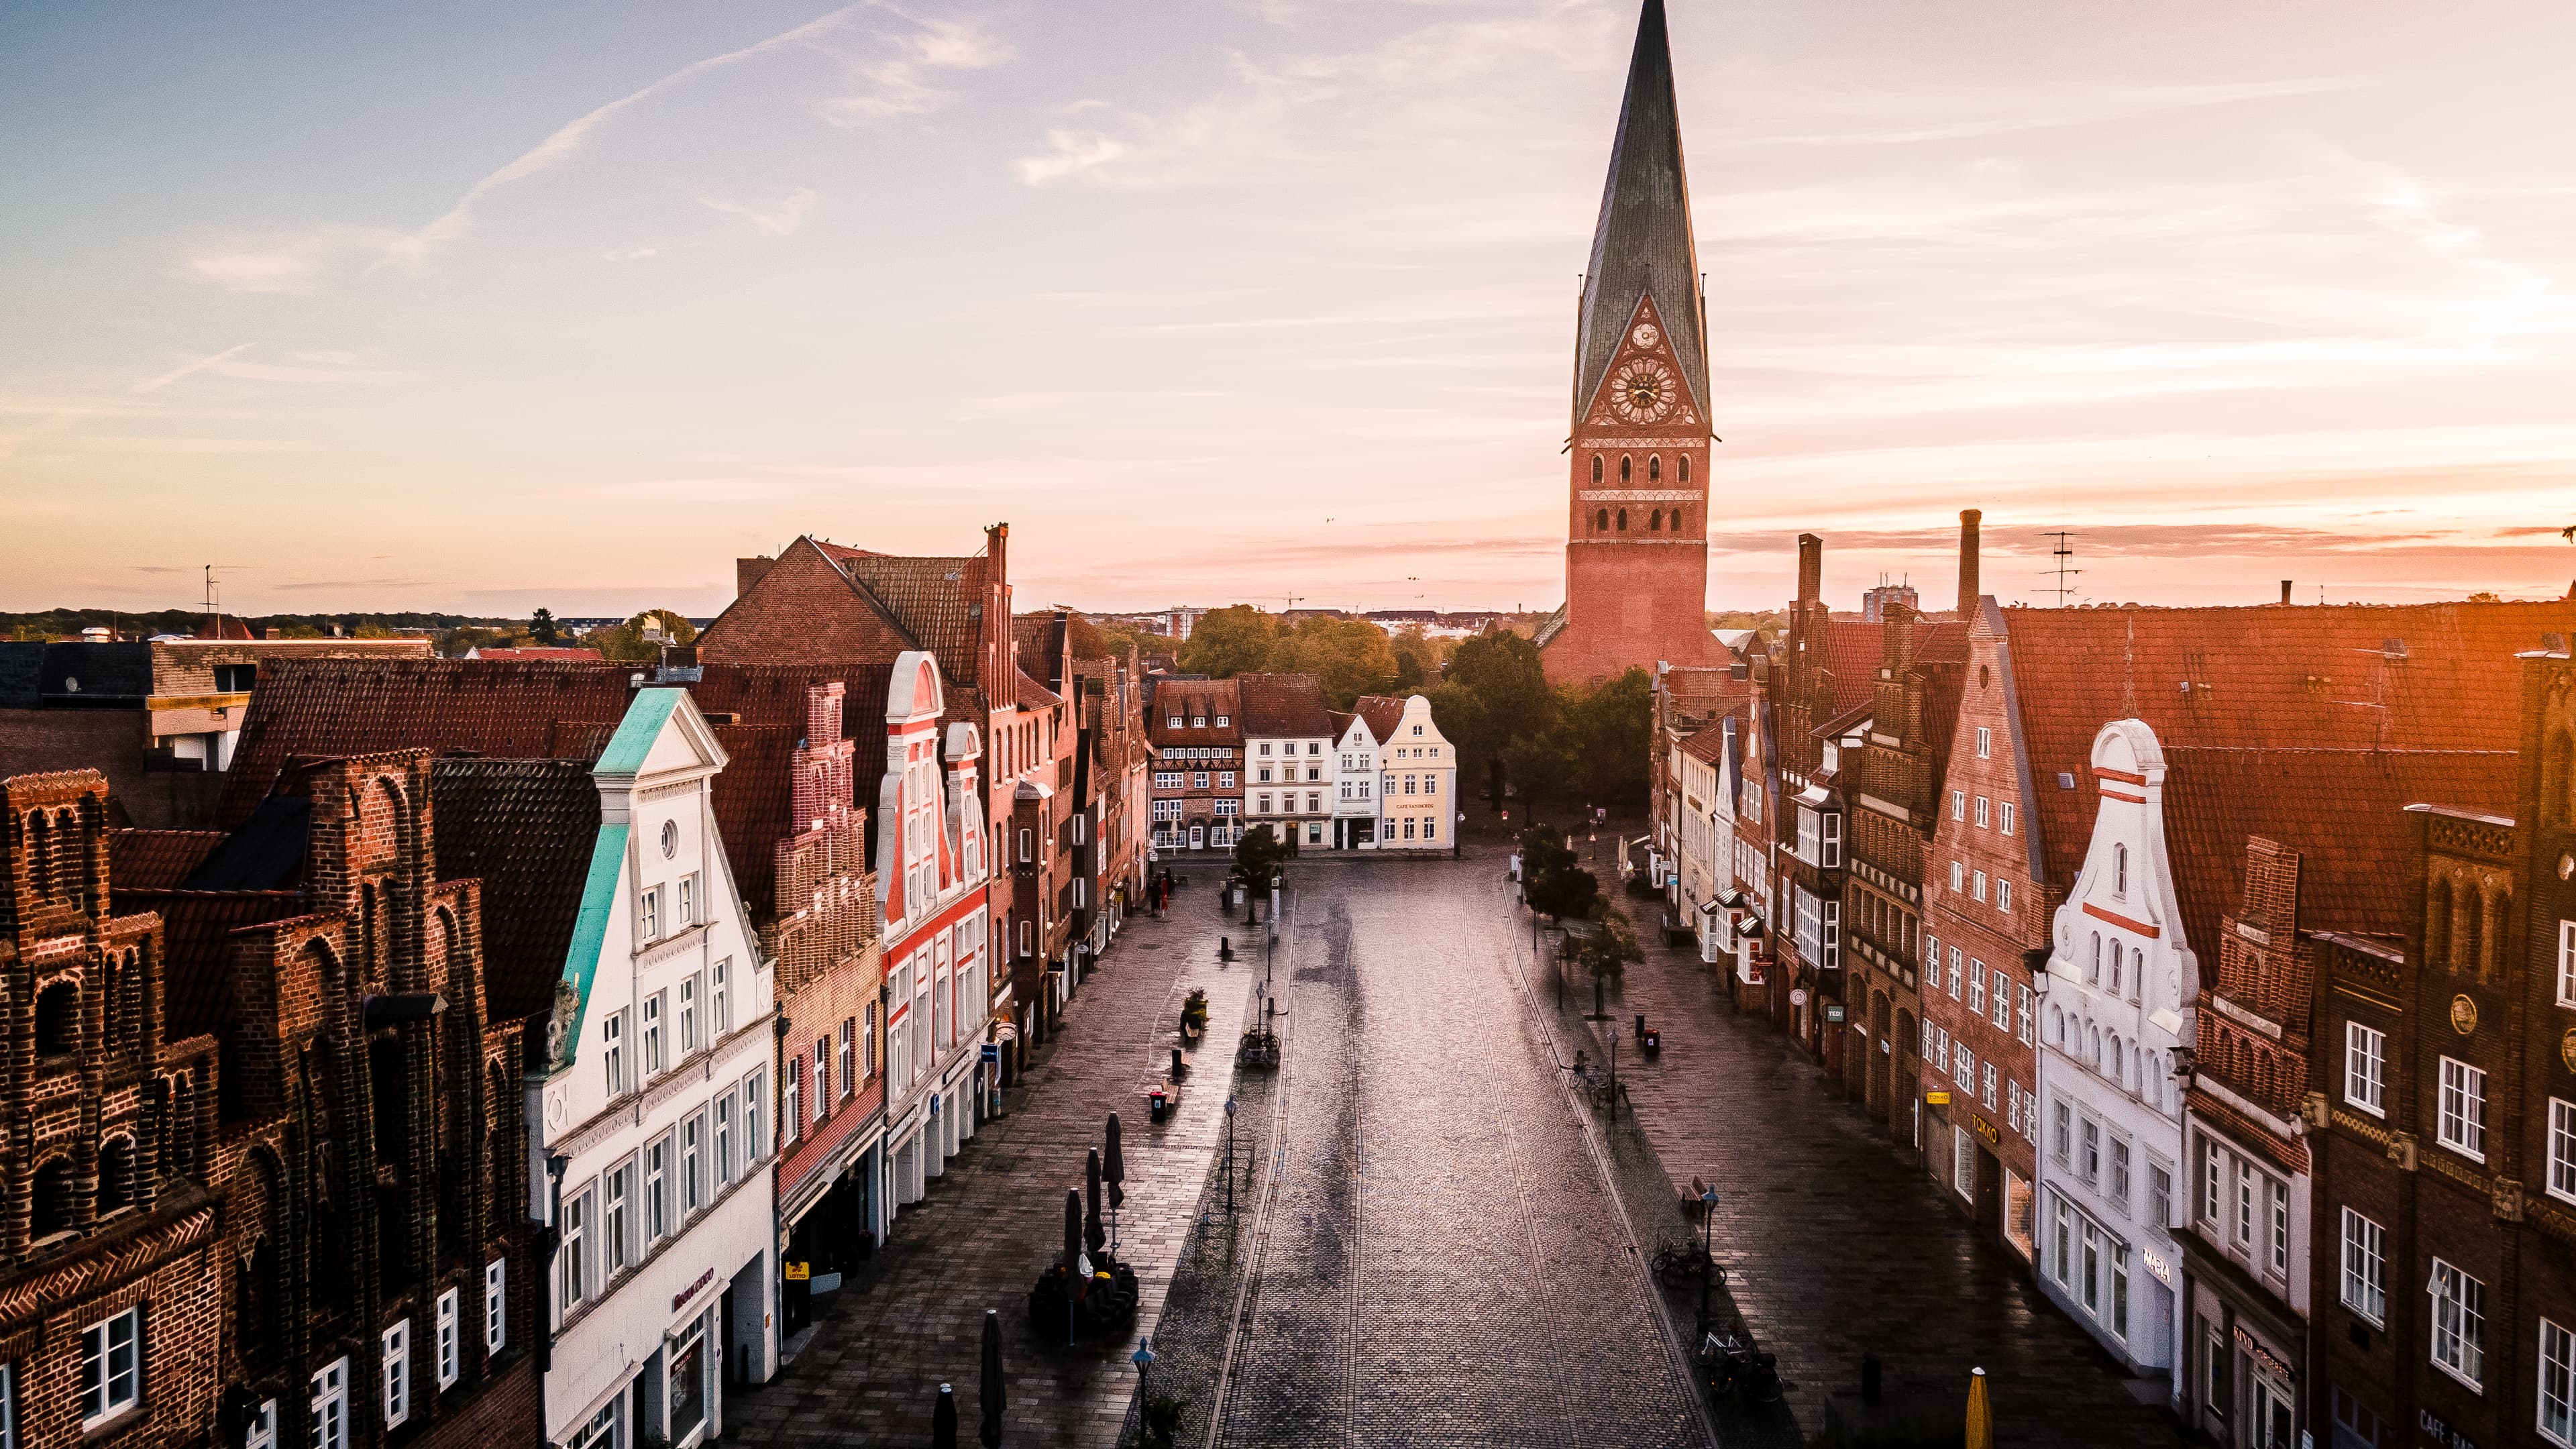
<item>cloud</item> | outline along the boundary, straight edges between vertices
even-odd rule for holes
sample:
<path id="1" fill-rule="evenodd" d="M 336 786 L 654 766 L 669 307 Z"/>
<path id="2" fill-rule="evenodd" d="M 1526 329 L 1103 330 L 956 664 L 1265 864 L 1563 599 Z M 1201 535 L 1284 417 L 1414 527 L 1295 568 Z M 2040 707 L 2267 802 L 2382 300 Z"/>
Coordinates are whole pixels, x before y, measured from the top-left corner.
<path id="1" fill-rule="evenodd" d="M 767 209 L 710 197 L 699 197 L 702 204 L 721 213 L 736 216 L 748 221 L 761 233 L 770 236 L 786 236 L 794 233 L 810 213 L 817 198 L 813 189 L 798 188 Z"/>
<path id="2" fill-rule="evenodd" d="M 289 592 L 368 588 L 383 589 L 409 589 L 439 587 L 442 581 L 415 578 L 393 577 L 362 579 L 308 581 L 274 585 L 279 592 Z"/>
<path id="3" fill-rule="evenodd" d="M 308 291 L 328 274 L 355 260 L 370 271 L 394 263 L 417 265 L 472 231 L 478 205 L 493 192 L 569 163 L 618 115 L 709 73 L 788 48 L 817 45 L 861 7 L 850 4 L 746 47 L 696 61 L 573 119 L 506 164 L 482 177 L 437 218 L 414 230 L 330 223 L 266 241 L 241 240 L 190 256 L 187 266 L 200 278 L 236 292 Z M 944 32 L 915 46 L 924 58 L 970 52 L 972 48 L 944 33 L 957 28 L 953 22 L 920 22 L 924 29 Z"/>
<path id="4" fill-rule="evenodd" d="M 1003 64 L 1015 57 L 1013 49 L 976 21 L 965 19 L 925 19 L 878 0 L 876 5 L 912 25 L 908 32 L 878 35 L 878 39 L 891 47 L 891 53 L 863 57 L 837 56 L 854 88 L 816 103 L 816 113 L 834 125 L 851 126 L 936 110 L 952 97 L 931 82 L 934 72 L 976 70 Z"/>
<path id="5" fill-rule="evenodd" d="M 201 370 L 227 362 L 255 344 L 243 343 L 217 353 L 191 360 L 172 370 L 135 384 L 131 391 L 138 395 L 153 393 L 170 384 Z"/>

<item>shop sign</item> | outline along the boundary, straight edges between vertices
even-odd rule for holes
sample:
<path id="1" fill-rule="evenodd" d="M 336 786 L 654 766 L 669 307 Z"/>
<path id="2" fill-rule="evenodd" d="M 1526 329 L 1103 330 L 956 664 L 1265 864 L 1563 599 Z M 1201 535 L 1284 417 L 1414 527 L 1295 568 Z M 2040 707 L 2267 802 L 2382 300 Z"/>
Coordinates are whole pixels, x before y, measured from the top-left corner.
<path id="1" fill-rule="evenodd" d="M 794 1282 L 810 1281 L 810 1263 L 802 1261 L 792 1261 L 784 1264 L 783 1277 L 785 1281 Z"/>
<path id="2" fill-rule="evenodd" d="M 2172 1270 L 2169 1264 L 2162 1256 L 2151 1249 L 2141 1248 L 2141 1259 L 2151 1274 L 2170 1288 L 2173 1283 Z"/>
<path id="3" fill-rule="evenodd" d="M 1836 1023 L 1842 1022 L 1845 1018 L 1845 1009 L 1843 1005 L 1838 1003 L 1827 1003 L 1824 1008 L 1824 1018 L 1827 1022 Z"/>
<path id="4" fill-rule="evenodd" d="M 2430 1410 L 2420 1410 L 2419 1427 L 2426 1440 L 2447 1449 L 2477 1449 L 2475 1441 L 2452 1427 Z"/>
<path id="5" fill-rule="evenodd" d="M 1949 1104 L 1951 1095 L 1947 1090 L 1933 1091 L 1926 1094 L 1925 1100 L 1929 1105 L 1943 1106 Z"/>
<path id="6" fill-rule="evenodd" d="M 1974 1131 L 1990 1145 L 2000 1145 L 2000 1130 L 1979 1114 L 1971 1112 L 1971 1123 Z"/>
<path id="7" fill-rule="evenodd" d="M 1805 988 L 1794 988 L 1790 994 L 1790 1001 L 1793 1006 L 1803 1006 L 1807 1004 L 1808 995 Z"/>
<path id="8" fill-rule="evenodd" d="M 2297 1374 L 2260 1343 L 2240 1324 L 2233 1328 L 2233 1337 L 2236 1345 L 2252 1359 L 2258 1367 L 2270 1373 L 2285 1383 L 2296 1383 Z"/>
<path id="9" fill-rule="evenodd" d="M 684 1290 L 674 1295 L 671 1301 L 671 1311 L 675 1314 L 689 1303 L 688 1302 L 713 1281 L 716 1269 L 710 1265 L 701 1275 Z"/>

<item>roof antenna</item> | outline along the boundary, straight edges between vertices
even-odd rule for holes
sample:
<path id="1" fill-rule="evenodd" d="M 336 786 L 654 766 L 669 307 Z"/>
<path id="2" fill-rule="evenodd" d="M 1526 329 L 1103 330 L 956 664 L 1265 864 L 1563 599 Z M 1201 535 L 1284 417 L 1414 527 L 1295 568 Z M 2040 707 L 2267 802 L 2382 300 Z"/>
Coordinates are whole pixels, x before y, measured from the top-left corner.
<path id="1" fill-rule="evenodd" d="M 2058 607 L 2066 607 L 2068 599 L 2074 590 L 2069 580 L 2080 575 L 2082 570 L 2070 567 L 2070 562 L 2075 555 L 2071 545 L 2072 531 L 2043 531 L 2042 535 L 2058 541 L 2051 554 L 2056 562 L 2053 570 L 2043 572 L 2043 578 L 2053 571 L 2057 579 L 2053 587 L 2057 597 Z"/>

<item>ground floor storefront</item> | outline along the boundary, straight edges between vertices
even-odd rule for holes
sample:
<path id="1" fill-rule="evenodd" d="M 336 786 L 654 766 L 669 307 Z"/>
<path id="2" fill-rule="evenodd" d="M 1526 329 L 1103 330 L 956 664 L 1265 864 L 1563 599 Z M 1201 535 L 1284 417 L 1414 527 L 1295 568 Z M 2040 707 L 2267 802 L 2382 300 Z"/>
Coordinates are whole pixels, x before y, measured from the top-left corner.
<path id="1" fill-rule="evenodd" d="M 2219 1445 L 2237 1449 L 2290 1449 L 2301 1441 L 2301 1368 L 2307 1363 L 2307 1338 L 2302 1321 L 2233 1261 L 2214 1252 L 2193 1233 L 2181 1239 L 2187 1328 L 2183 1345 L 2186 1369 L 2178 1397 L 2185 1420 Z"/>

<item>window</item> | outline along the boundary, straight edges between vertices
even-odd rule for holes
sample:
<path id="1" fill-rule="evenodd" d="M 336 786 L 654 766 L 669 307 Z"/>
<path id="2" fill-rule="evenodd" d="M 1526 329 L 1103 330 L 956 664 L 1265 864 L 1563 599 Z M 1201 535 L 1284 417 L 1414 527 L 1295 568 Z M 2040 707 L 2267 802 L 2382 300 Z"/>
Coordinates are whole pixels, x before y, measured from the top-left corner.
<path id="1" fill-rule="evenodd" d="M 1989 797 L 1979 796 L 1975 798 L 1975 823 L 1978 828 L 1989 828 L 1991 823 L 1991 807 Z"/>
<path id="2" fill-rule="evenodd" d="M 2070 1149 L 2071 1121 L 2071 1109 L 2065 1101 L 2059 1100 L 2053 1103 L 2051 1149 L 2054 1159 L 2062 1163 L 2068 1161 Z"/>
<path id="3" fill-rule="evenodd" d="M 2541 1319 L 2538 1377 L 2538 1429 L 2553 1442 L 2563 1445 L 2576 1445 L 2576 1335 L 2571 1335 L 2567 1329 L 2545 1317 Z"/>
<path id="4" fill-rule="evenodd" d="M 242 1449 L 276 1449 L 278 1424 L 278 1401 L 272 1398 L 262 1400 L 252 1414 L 246 1427 Z M 9 1394 L 10 1402 L 0 1407 L 7 1412 L 0 1414 L 0 1449 L 17 1449 L 15 1430 L 14 1389 Z M 0 1382 L 6 1381 L 10 1371 L 0 1369 Z"/>
<path id="5" fill-rule="evenodd" d="M 2483 1162 L 2485 1072 L 2446 1055 L 2440 1062 L 2439 1140 L 2445 1146 Z"/>
<path id="6" fill-rule="evenodd" d="M 85 1330 L 82 1341 L 82 1426 L 86 1430 L 136 1407 L 140 1400 L 141 1372 L 141 1307 L 130 1308 Z"/>
<path id="7" fill-rule="evenodd" d="M 1962 790 L 1952 790 L 1951 797 L 1952 819 L 1960 821 L 1966 820 L 1966 793 Z"/>
<path id="8" fill-rule="evenodd" d="M 2032 989 L 2024 984 L 2016 987 L 2017 1039 L 2024 1045 L 2033 1045 L 2034 1017 Z"/>
<path id="9" fill-rule="evenodd" d="M 1982 726 L 1975 729 L 1976 755 L 1979 759 L 1991 758 L 1991 728 Z"/>
<path id="10" fill-rule="evenodd" d="M 658 886 L 644 891 L 640 895 L 638 932 L 640 940 L 650 942 L 660 935 L 659 924 L 660 894 Z"/>
<path id="11" fill-rule="evenodd" d="M 878 1069 L 878 1003 L 870 1002 L 865 1005 L 860 1019 L 861 1031 L 859 1070 L 863 1077 L 874 1075 Z"/>
<path id="12" fill-rule="evenodd" d="M 2288 1273 L 2290 1258 L 2291 1211 L 2287 1184 L 2266 1179 L 2270 1208 L 2270 1270 L 2276 1275 Z"/>
<path id="13" fill-rule="evenodd" d="M 2054 1203 L 2054 1225 L 2053 1258 L 2056 1276 L 2061 1285 L 2067 1284 L 2070 1274 L 2070 1210 L 2061 1198 Z"/>
<path id="14" fill-rule="evenodd" d="M 2128 847 L 2122 843 L 2114 846 L 2114 876 L 2113 887 L 2115 896 L 2126 899 L 2128 884 Z"/>
<path id="15" fill-rule="evenodd" d="M 684 929 L 697 924 L 696 879 L 694 874 L 680 877 L 677 884 L 678 925 Z"/>
<path id="16" fill-rule="evenodd" d="M 560 1305 L 566 1311 L 583 1301 L 589 1294 L 591 1286 L 587 1263 L 590 1246 L 587 1240 L 591 1223 L 594 1187 L 586 1187 L 565 1197 L 562 1206 L 562 1226 L 557 1253 L 561 1280 Z"/>
<path id="17" fill-rule="evenodd" d="M 692 976 L 683 980 L 679 986 L 679 1044 L 681 1053 L 684 1057 L 696 1051 L 699 1046 L 697 1031 L 697 979 Z"/>
<path id="18" fill-rule="evenodd" d="M 2222 1221 L 2222 1165 L 2219 1153 L 2213 1148 L 2205 1149 L 2203 1178 L 2199 1217 L 2215 1233 Z"/>
<path id="19" fill-rule="evenodd" d="M 649 1143 L 644 1153 L 644 1231 L 648 1243 L 669 1236 L 671 1229 L 671 1160 L 673 1136 L 667 1131 Z"/>
<path id="20" fill-rule="evenodd" d="M 2117 1208 L 2125 1214 L 2129 1208 L 2131 1181 L 2131 1149 L 2128 1141 L 2115 1139 L 2111 1145 L 2111 1174 L 2109 1196 Z"/>
<path id="21" fill-rule="evenodd" d="M 2081 1155 L 2078 1165 L 2080 1176 L 2089 1187 L 2099 1183 L 2102 1154 L 2102 1135 L 2099 1123 L 2087 1116 L 2082 1120 L 2080 1131 Z"/>
<path id="22" fill-rule="evenodd" d="M 1972 875 L 1972 898 L 1981 902 L 1987 900 L 1987 874 L 1979 869 Z"/>
<path id="23" fill-rule="evenodd" d="M 1953 1187 L 1963 1199 L 1973 1200 L 1976 1162 L 1976 1152 L 1973 1136 L 1965 1126 L 1960 1126 L 1954 1132 Z"/>
<path id="24" fill-rule="evenodd" d="M 343 1356 L 312 1375 L 310 1381 L 311 1428 L 309 1442 L 316 1449 L 349 1449 L 347 1402 L 348 1360 Z"/>
<path id="25" fill-rule="evenodd" d="M 703 1152 L 704 1116 L 703 1112 L 693 1114 L 683 1121 L 680 1128 L 680 1167 L 683 1213 L 694 1212 L 703 1206 L 705 1201 L 705 1185 L 703 1173 Z"/>
<path id="26" fill-rule="evenodd" d="M 747 1164 L 756 1164 L 767 1155 L 768 1146 L 764 1132 L 764 1105 L 767 1093 L 765 1071 L 755 1070 L 747 1075 L 742 1086 L 744 1134 L 744 1157 Z"/>
<path id="27" fill-rule="evenodd" d="M 2255 1198 L 2258 1175 L 2245 1163 L 2239 1160 L 2236 1171 L 2237 1193 L 2235 1231 L 2235 1241 L 2238 1247 L 2250 1253 L 2253 1240 L 2256 1202 Z"/>
<path id="28" fill-rule="evenodd" d="M 2344 1211 L 2344 1305 L 2376 1325 L 2388 1324 L 2388 1230 L 2347 1207 Z"/>
<path id="29" fill-rule="evenodd" d="M 1994 1110 L 1996 1097 L 1997 1073 L 1993 1062 L 1990 1058 L 1982 1065 L 1982 1090 L 1980 1096 L 1983 1105 L 1989 1110 Z"/>
<path id="30" fill-rule="evenodd" d="M 735 1176 L 735 1103 L 731 1092 L 716 1097 L 714 1104 L 714 1182 L 719 1186 L 732 1182 Z"/>
<path id="31" fill-rule="evenodd" d="M 1965 868 L 1961 862 L 1953 861 L 1950 865 L 1950 889 L 1954 894 L 1965 890 Z"/>
<path id="32" fill-rule="evenodd" d="M 1208 789 L 1210 784 L 1210 774 L 1206 771 L 1192 772 L 1190 789 Z"/>
<path id="33" fill-rule="evenodd" d="M 2012 886 L 2010 881 L 1998 878 L 1995 883 L 1995 904 L 1998 912 L 2007 913 L 2011 911 Z"/>
<path id="34" fill-rule="evenodd" d="M 2428 1287 L 2433 1306 L 2432 1362 L 2474 1388 L 2482 1380 L 2483 1284 L 2452 1265 L 2436 1257 Z"/>
<path id="35" fill-rule="evenodd" d="M 1235 788 L 1236 782 L 1235 773 L 1231 771 L 1219 771 L 1218 776 L 1218 788 L 1229 790 Z"/>
<path id="36" fill-rule="evenodd" d="M 1691 474 L 1691 458 L 1686 454 L 1677 458 L 1677 481 L 1688 484 Z M 1676 527 L 1679 526 L 1680 509 L 1675 509 Z"/>
<path id="37" fill-rule="evenodd" d="M 2576 1104 L 2562 1099 L 2551 1098 L 2548 1109 L 2546 1190 L 2552 1195 L 2576 1202 Z"/>
<path id="38" fill-rule="evenodd" d="M 607 1176 L 605 1229 L 608 1269 L 611 1274 L 632 1266 L 637 1256 L 633 1239 L 635 1220 L 633 1199 L 637 1162 L 631 1158 L 611 1169 Z"/>
<path id="39" fill-rule="evenodd" d="M 845 1098 L 855 1092 L 858 1080 L 854 1060 L 854 1037 L 855 1019 L 845 1018 L 838 1028 L 837 1043 L 839 1092 Z M 824 1042 L 817 1040 L 817 1058 L 820 1062 L 824 1048 Z M 818 1121 L 824 1110 L 819 1099 L 817 1105 Z"/>
<path id="40" fill-rule="evenodd" d="M 2082 1300 L 2086 1310 L 2098 1318 L 2100 1311 L 2100 1262 L 2102 1251 L 2102 1236 L 2094 1224 L 2088 1220 L 2081 1225 L 2081 1236 L 2083 1256 L 2081 1268 L 2083 1280 L 2080 1286 Z"/>
<path id="41" fill-rule="evenodd" d="M 1985 975 L 1981 969 L 1972 969 L 1967 972 L 1968 1004 L 1971 1013 L 1982 1017 L 1986 1012 L 1987 990 Z"/>
<path id="42" fill-rule="evenodd" d="M 1215 718 L 1215 725 L 1219 728 L 1225 728 L 1229 726 L 1230 720 L 1229 716 L 1225 714 L 1218 714 Z"/>
<path id="43" fill-rule="evenodd" d="M 1997 969 L 1990 973 L 1991 985 L 1992 1020 L 1999 1028 L 2010 1030 L 2011 1012 L 2009 1002 L 2009 981 L 2003 970 Z M 1971 968 L 1982 970 L 1982 963 L 1971 960 Z"/>
<path id="44" fill-rule="evenodd" d="M 487 1263 L 484 1278 L 484 1337 L 487 1356 L 499 1353 L 506 1344 L 506 1260 L 497 1259 Z"/>
<path id="45" fill-rule="evenodd" d="M 620 1011 L 607 1015 L 603 1026 L 604 1060 L 607 1093 L 612 1098 L 623 1095 L 627 1089 L 624 1052 L 625 1013 Z"/>
<path id="46" fill-rule="evenodd" d="M 2388 1034 L 2370 1029 L 2356 1021 L 2344 1023 L 2344 1100 L 2374 1116 L 2385 1116 L 2385 1093 L 2388 1089 Z"/>
<path id="47" fill-rule="evenodd" d="M 2173 1181 L 2171 1171 L 2161 1163 L 2150 1163 L 2147 1210 L 2149 1222 L 2159 1226 L 2171 1225 L 2172 1217 L 2172 1199 Z"/>
<path id="48" fill-rule="evenodd" d="M 803 1119 L 799 1109 L 801 1080 L 803 1076 L 804 1060 L 800 1054 L 788 1057 L 782 1067 L 781 1102 L 780 1124 L 783 1141 L 793 1143 L 801 1133 Z"/>
<path id="49" fill-rule="evenodd" d="M 730 1009 L 729 982 L 730 959 L 717 961 L 712 969 L 712 1030 L 714 1037 L 720 1038 L 732 1030 L 733 1023 Z"/>
<path id="50" fill-rule="evenodd" d="M 456 1362 L 456 1306 L 456 1288 L 438 1295 L 438 1388 L 448 1390 L 456 1386 L 456 1376 L 461 1370 Z"/>
<path id="51" fill-rule="evenodd" d="M 1972 1050 L 1964 1041 L 1956 1044 L 1953 1075 L 1966 1090 L 1973 1091 L 1977 1062 Z M 1945 1031 L 1942 1038 L 1947 1041 L 1948 1037 Z"/>
<path id="52" fill-rule="evenodd" d="M 643 1070 L 647 1080 L 665 1069 L 662 1026 L 667 992 L 660 992 L 646 998 L 642 1005 L 642 1032 Z"/>
<path id="53" fill-rule="evenodd" d="M 2576 921 L 2562 920 L 2560 924 L 2557 982 L 2557 1002 L 2563 1006 L 2576 1006 Z"/>
<path id="54" fill-rule="evenodd" d="M 409 1323 L 406 1318 L 383 1330 L 380 1341 L 382 1372 L 382 1404 L 384 1424 L 389 1428 L 407 1421 L 410 1405 Z"/>
<path id="55" fill-rule="evenodd" d="M 1999 829 L 2001 833 L 2008 836 L 2015 833 L 2015 823 L 2016 807 L 2014 802 L 2006 801 L 2001 803 L 1999 814 Z"/>

